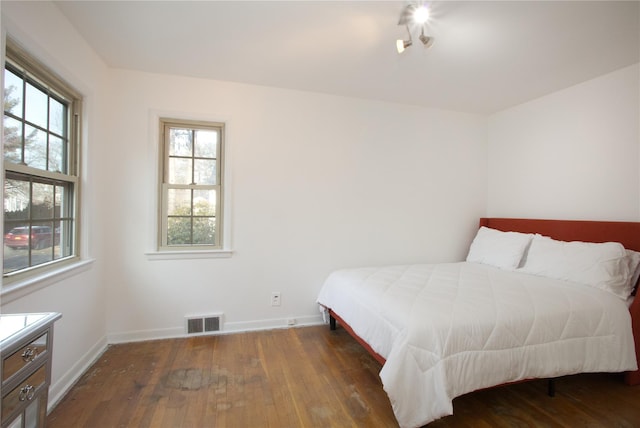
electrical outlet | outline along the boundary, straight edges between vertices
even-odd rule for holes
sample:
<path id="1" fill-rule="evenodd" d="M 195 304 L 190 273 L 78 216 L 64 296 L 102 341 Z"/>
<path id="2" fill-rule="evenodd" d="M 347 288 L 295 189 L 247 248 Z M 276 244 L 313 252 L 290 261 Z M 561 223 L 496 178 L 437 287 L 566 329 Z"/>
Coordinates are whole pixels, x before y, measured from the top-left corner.
<path id="1" fill-rule="evenodd" d="M 271 306 L 280 306 L 281 304 L 281 293 L 279 292 L 272 292 L 271 297 Z"/>
<path id="2" fill-rule="evenodd" d="M 290 326 L 294 326 L 296 323 L 296 319 L 294 318 L 288 318 L 287 321 L 287 325 Z"/>

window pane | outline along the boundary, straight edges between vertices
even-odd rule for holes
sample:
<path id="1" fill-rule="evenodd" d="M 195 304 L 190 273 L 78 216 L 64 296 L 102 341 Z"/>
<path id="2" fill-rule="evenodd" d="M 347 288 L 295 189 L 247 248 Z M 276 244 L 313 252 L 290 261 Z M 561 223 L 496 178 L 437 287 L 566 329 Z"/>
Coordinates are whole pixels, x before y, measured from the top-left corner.
<path id="1" fill-rule="evenodd" d="M 50 184 L 36 183 L 35 182 L 32 187 L 32 218 L 37 219 L 53 219 L 54 188 L 54 186 Z"/>
<path id="2" fill-rule="evenodd" d="M 47 94 L 27 82 L 26 88 L 25 119 L 28 121 L 43 128 L 47 129 L 47 114 L 48 98 Z"/>
<path id="3" fill-rule="evenodd" d="M 194 190 L 194 195 L 193 212 L 195 216 L 216 216 L 216 190 Z"/>
<path id="4" fill-rule="evenodd" d="M 32 167 L 46 170 L 46 157 L 47 153 L 46 142 L 46 133 L 30 126 L 27 126 L 25 130 L 26 134 L 25 143 L 25 163 Z"/>
<path id="5" fill-rule="evenodd" d="M 59 258 L 66 257 L 72 255 L 72 221 L 68 220 L 60 221 L 55 223 L 56 226 L 54 232 L 54 241 L 56 245 L 54 255 L 55 258 Z"/>
<path id="6" fill-rule="evenodd" d="M 191 215 L 191 189 L 169 189 L 167 203 L 168 201 L 168 215 L 179 216 L 187 216 Z"/>
<path id="7" fill-rule="evenodd" d="M 194 184 L 209 185 L 216 185 L 216 160 L 210 160 L 194 159 Z"/>
<path id="8" fill-rule="evenodd" d="M 27 249 L 17 249 L 5 247 L 4 262 L 4 266 L 3 273 L 10 273 L 22 269 L 29 267 L 29 253 Z"/>
<path id="9" fill-rule="evenodd" d="M 30 243 L 30 227 L 28 223 L 18 223 L 18 225 L 14 226 L 9 231 L 5 236 L 5 246 L 14 249 L 25 249 L 29 247 Z"/>
<path id="10" fill-rule="evenodd" d="M 191 159 L 177 158 L 169 158 L 169 184 L 192 184 L 192 163 Z"/>
<path id="11" fill-rule="evenodd" d="M 54 248 L 53 257 L 54 259 L 58 259 L 64 257 L 61 252 L 60 239 L 60 235 L 62 228 L 61 221 L 55 221 L 53 231 L 53 250 Z"/>
<path id="12" fill-rule="evenodd" d="M 13 227 L 4 235 L 4 273 L 11 272 L 28 267 L 29 265 L 29 227 L 27 223 L 13 223 Z M 7 224 L 5 217 L 5 228 Z"/>
<path id="13" fill-rule="evenodd" d="M 67 200 L 66 196 L 67 192 L 65 187 L 58 185 L 55 186 L 54 207 L 54 218 L 69 217 L 69 213 L 67 211 Z"/>
<path id="14" fill-rule="evenodd" d="M 48 129 L 53 132 L 59 135 L 65 135 L 64 128 L 65 130 L 65 106 L 61 103 L 53 98 L 50 98 L 49 102 L 50 110 L 49 126 Z"/>
<path id="15" fill-rule="evenodd" d="M 183 156 L 192 157 L 192 132 L 188 129 L 171 128 L 169 136 L 169 156 Z"/>
<path id="16" fill-rule="evenodd" d="M 22 127 L 21 122 L 5 115 L 4 120 L 4 152 L 5 160 L 14 163 L 22 163 Z"/>
<path id="17" fill-rule="evenodd" d="M 4 95 L 4 110 L 18 117 L 22 118 L 23 92 L 23 81 L 24 80 L 5 68 L 4 81 L 5 92 Z"/>
<path id="18" fill-rule="evenodd" d="M 63 150 L 64 148 L 62 139 L 50 134 L 49 137 L 49 166 L 48 170 L 51 171 L 65 173 L 65 168 L 63 168 Z"/>
<path id="19" fill-rule="evenodd" d="M 215 242 L 215 218 L 193 218 L 193 245 L 213 245 Z"/>
<path id="20" fill-rule="evenodd" d="M 207 130 L 195 130 L 195 157 L 216 158 L 217 131 Z"/>
<path id="21" fill-rule="evenodd" d="M 53 245 L 53 222 L 38 222 L 33 224 L 31 232 L 32 264 L 33 265 L 44 263 L 52 260 L 53 257 L 51 249 Z"/>
<path id="22" fill-rule="evenodd" d="M 5 179 L 4 196 L 4 211 L 5 225 L 10 224 L 10 220 L 25 220 L 29 218 L 30 185 L 28 181 L 9 179 Z"/>
<path id="23" fill-rule="evenodd" d="M 167 240 L 168 245 L 187 245 L 191 244 L 191 217 L 182 218 L 184 217 L 168 217 L 168 223 Z"/>

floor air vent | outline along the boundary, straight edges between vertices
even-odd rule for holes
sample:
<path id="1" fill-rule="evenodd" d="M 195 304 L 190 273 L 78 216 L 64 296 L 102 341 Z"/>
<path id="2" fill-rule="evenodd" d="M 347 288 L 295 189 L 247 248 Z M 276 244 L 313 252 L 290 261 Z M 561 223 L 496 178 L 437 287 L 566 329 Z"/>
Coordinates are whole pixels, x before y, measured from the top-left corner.
<path id="1" fill-rule="evenodd" d="M 185 317 L 186 323 L 186 334 L 203 334 L 217 332 L 221 330 L 221 322 L 222 314 L 213 314 L 215 315 L 197 316 L 193 316 Z"/>

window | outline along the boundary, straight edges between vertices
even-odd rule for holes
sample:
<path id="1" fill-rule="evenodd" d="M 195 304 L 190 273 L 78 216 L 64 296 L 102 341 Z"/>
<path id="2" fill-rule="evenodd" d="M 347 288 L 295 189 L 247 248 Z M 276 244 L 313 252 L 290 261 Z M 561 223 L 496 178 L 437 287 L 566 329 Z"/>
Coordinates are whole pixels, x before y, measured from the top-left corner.
<path id="1" fill-rule="evenodd" d="M 161 250 L 207 250 L 222 249 L 222 217 L 223 185 L 224 125 L 220 123 L 201 122 L 166 119 L 161 119 L 162 176 L 161 181 L 161 224 L 159 236 Z"/>
<path id="2" fill-rule="evenodd" d="M 4 77 L 3 99 L 4 103 L 3 136 L 4 164 L 4 257 L 3 274 L 6 282 L 49 269 L 75 258 L 78 253 L 77 236 L 78 225 L 76 209 L 78 202 L 78 165 L 80 96 L 66 84 L 7 38 Z"/>

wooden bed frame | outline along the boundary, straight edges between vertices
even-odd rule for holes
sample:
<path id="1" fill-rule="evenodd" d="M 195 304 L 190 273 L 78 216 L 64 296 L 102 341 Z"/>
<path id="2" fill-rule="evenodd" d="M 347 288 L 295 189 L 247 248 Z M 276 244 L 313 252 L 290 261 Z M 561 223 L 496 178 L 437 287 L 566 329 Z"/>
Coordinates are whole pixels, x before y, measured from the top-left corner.
<path id="1" fill-rule="evenodd" d="M 481 218 L 479 225 L 503 231 L 514 231 L 526 233 L 538 233 L 558 240 L 569 241 L 602 242 L 621 242 L 626 249 L 640 251 L 640 222 L 583 221 L 579 220 L 550 220 L 528 219 L 498 218 Z M 385 359 L 374 351 L 367 343 L 356 334 L 349 325 L 342 320 L 340 316 L 329 309 L 330 319 L 330 327 L 333 331 L 336 327 L 336 320 L 351 335 L 381 364 L 385 364 Z M 640 363 L 640 297 L 634 299 L 630 309 L 635 346 L 636 358 Z M 625 383 L 629 385 L 640 385 L 640 367 L 639 370 L 625 373 Z M 550 396 L 552 387 L 550 383 Z"/>

